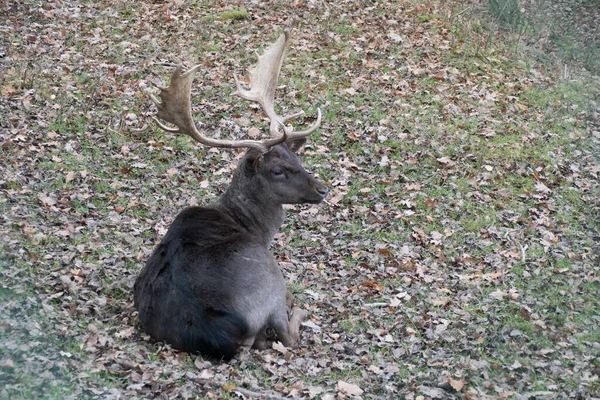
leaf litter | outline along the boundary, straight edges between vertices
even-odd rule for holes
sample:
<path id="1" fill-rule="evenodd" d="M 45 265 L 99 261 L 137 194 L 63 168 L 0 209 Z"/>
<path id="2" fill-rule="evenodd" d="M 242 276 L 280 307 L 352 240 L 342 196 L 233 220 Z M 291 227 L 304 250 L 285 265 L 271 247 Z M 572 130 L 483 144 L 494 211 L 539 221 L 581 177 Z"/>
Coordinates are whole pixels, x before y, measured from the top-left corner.
<path id="1" fill-rule="evenodd" d="M 479 398 L 599 396 L 598 237 L 598 100 L 552 93 L 553 72 L 512 62 L 509 53 L 495 46 L 477 54 L 477 36 L 465 41 L 435 3 L 385 2 L 376 6 L 351 3 L 293 2 L 285 6 L 247 2 L 245 20 L 220 18 L 232 5 L 225 3 L 56 2 L 21 1 L 4 5 L 1 45 L 0 195 L 0 298 L 0 398 L 26 398 L 41 394 L 49 398 L 195 397 L 298 398 Z M 306 98 L 320 102 L 328 115 L 304 152 L 305 163 L 329 183 L 332 191 L 326 204 L 316 207 L 292 207 L 273 248 L 297 298 L 312 316 L 303 325 L 300 349 L 245 350 L 230 364 L 211 363 L 152 342 L 139 329 L 131 295 L 134 278 L 178 211 L 187 205 L 209 203 L 225 189 L 239 153 L 198 147 L 184 138 L 168 138 L 145 122 L 153 112 L 146 97 L 154 84 L 164 84 L 171 65 L 203 63 L 204 70 L 194 89 L 194 111 L 203 127 L 220 137 L 260 137 L 262 117 L 233 98 L 232 76 L 252 63 L 248 49 L 260 48 L 294 16 L 300 23 L 282 73 L 284 102 L 301 109 Z"/>

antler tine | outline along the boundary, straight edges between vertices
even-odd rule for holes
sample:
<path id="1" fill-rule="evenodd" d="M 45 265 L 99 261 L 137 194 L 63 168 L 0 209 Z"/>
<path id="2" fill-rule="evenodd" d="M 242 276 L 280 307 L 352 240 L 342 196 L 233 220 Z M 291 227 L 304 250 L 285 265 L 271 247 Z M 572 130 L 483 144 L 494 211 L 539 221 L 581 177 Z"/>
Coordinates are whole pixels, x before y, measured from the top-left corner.
<path id="1" fill-rule="evenodd" d="M 299 138 L 307 136 L 313 132 L 317 129 L 318 129 L 321 123 L 322 116 L 321 109 L 317 107 L 317 120 L 307 129 L 303 131 L 293 132 L 288 132 L 287 135 L 287 139 L 298 138 Z"/>
<path id="2" fill-rule="evenodd" d="M 292 128 L 285 125 L 286 122 L 292 119 L 304 114 L 304 111 L 298 112 L 284 116 L 280 116 L 276 113 L 274 103 L 275 92 L 285 53 L 286 48 L 291 36 L 290 32 L 295 23 L 293 19 L 291 24 L 275 42 L 260 56 L 258 56 L 258 62 L 250 71 L 250 89 L 243 88 L 237 76 L 234 73 L 234 78 L 237 88 L 236 94 L 246 100 L 257 102 L 260 105 L 270 121 L 270 133 L 275 144 L 281 143 L 291 138 L 297 138 L 307 136 L 320 126 L 321 118 L 321 113 L 319 109 L 317 121 L 309 129 L 297 132 L 293 132 Z M 282 133 L 278 133 L 281 126 Z"/>

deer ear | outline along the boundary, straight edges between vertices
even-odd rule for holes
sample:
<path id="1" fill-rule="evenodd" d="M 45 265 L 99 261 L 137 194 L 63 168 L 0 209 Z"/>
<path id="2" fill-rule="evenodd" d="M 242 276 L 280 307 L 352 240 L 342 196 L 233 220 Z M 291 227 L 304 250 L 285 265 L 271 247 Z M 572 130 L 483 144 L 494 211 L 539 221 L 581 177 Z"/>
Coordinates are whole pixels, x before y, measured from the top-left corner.
<path id="1" fill-rule="evenodd" d="M 285 142 L 286 145 L 289 150 L 295 153 L 305 144 L 307 140 L 305 136 L 302 138 L 292 139 Z"/>
<path id="2" fill-rule="evenodd" d="M 244 170 L 246 173 L 250 173 L 252 174 L 256 173 L 259 169 L 262 162 L 263 157 L 261 153 L 257 150 L 251 149 L 245 155 L 242 161 Z"/>

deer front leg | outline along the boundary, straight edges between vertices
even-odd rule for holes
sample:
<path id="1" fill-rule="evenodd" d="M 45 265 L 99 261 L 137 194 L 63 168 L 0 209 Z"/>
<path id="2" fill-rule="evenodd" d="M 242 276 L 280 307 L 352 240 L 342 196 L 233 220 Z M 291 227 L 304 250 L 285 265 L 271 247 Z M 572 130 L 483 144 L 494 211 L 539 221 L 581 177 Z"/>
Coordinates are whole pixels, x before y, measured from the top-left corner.
<path id="1" fill-rule="evenodd" d="M 296 347 L 299 340 L 299 332 L 301 323 L 307 318 L 308 312 L 299 308 L 293 308 L 290 319 L 285 318 L 285 320 L 281 318 L 278 319 L 274 322 L 273 327 L 279 339 L 285 347 Z"/>
<path id="2" fill-rule="evenodd" d="M 299 341 L 300 335 L 299 331 L 302 322 L 308 318 L 308 312 L 299 308 L 293 308 L 291 317 L 289 321 L 288 327 L 290 334 L 294 339 L 296 343 Z"/>
<path id="3" fill-rule="evenodd" d="M 291 311 L 292 309 L 294 298 L 293 293 L 292 295 L 291 291 L 287 290 L 286 295 L 286 301 L 288 310 Z"/>
<path id="4" fill-rule="evenodd" d="M 276 334 L 274 330 L 270 327 L 265 327 L 262 331 L 257 334 L 252 345 L 252 349 L 264 350 L 269 348 L 272 346 L 272 342 L 276 339 Z"/>
<path id="5" fill-rule="evenodd" d="M 261 350 L 265 350 L 270 347 L 270 342 L 263 337 L 257 337 L 252 345 L 253 350 L 254 349 Z"/>

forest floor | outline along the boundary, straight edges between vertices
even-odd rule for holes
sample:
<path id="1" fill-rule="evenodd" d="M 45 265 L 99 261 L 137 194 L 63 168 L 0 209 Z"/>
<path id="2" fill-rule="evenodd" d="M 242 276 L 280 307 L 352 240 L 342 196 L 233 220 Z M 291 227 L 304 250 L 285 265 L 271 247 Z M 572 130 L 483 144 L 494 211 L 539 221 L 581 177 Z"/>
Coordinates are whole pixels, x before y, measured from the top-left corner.
<path id="1" fill-rule="evenodd" d="M 600 81 L 598 77 L 598 1 L 522 2 L 528 23 L 486 13 L 488 1 L 459 4 L 408 1 L 154 2 L 59 0 L 48 2 L 23 0 L 0 2 L 0 399 L 238 398 L 452 398 L 485 399 L 600 398 Z M 283 110 L 305 109 L 310 123 L 318 105 L 325 112 L 322 127 L 311 136 L 302 156 L 304 164 L 332 188 L 327 201 L 320 205 L 288 207 L 286 221 L 272 246 L 298 303 L 309 312 L 298 349 L 244 350 L 229 363 L 213 363 L 152 342 L 139 328 L 132 295 L 133 281 L 177 213 L 187 206 L 211 202 L 224 191 L 241 152 L 203 148 L 186 137 L 170 137 L 148 121 L 155 111 L 147 96 L 166 83 L 174 64 L 201 65 L 191 96 L 196 121 L 217 138 L 252 136 L 266 125 L 260 113 L 234 97 L 233 72 L 242 75 L 255 61 L 254 49 L 264 49 L 294 17 L 298 23 L 281 75 L 278 99 Z"/>

